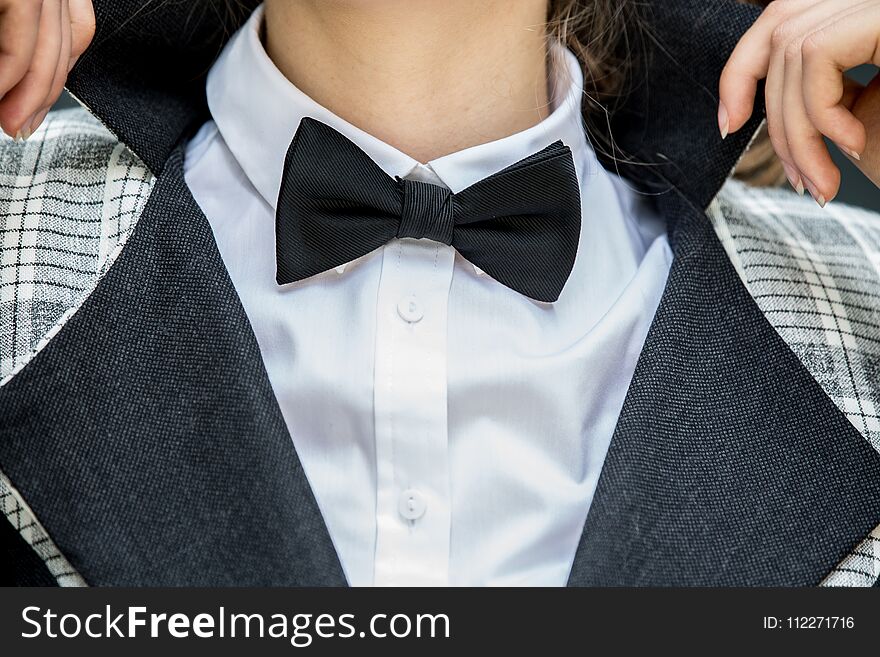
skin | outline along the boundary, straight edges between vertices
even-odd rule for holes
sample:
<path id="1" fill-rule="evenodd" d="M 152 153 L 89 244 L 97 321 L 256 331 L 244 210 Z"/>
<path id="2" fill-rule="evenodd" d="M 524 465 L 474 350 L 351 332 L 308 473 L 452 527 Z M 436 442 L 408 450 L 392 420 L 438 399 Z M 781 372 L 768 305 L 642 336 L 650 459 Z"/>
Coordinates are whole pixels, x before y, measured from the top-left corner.
<path id="1" fill-rule="evenodd" d="M 68 73 L 91 41 L 95 30 L 95 19 L 91 0 L 0 0 L 0 126 L 9 135 L 18 138 L 27 138 L 42 122 L 52 105 L 62 92 Z"/>
<path id="2" fill-rule="evenodd" d="M 496 140 L 535 125 L 548 115 L 546 48 L 546 0 L 380 0 L 266 0 L 266 48 L 274 63 L 294 84 L 312 98 L 351 123 L 422 162 L 481 143 Z M 310 26 L 297 31 L 297 39 L 289 39 L 290 26 Z"/>
<path id="3" fill-rule="evenodd" d="M 320 103 L 371 134 L 424 162 L 451 152 L 506 136 L 538 123 L 548 113 L 544 19 L 548 0 L 266 0 L 268 53 L 283 74 Z M 880 65 L 880 0 L 775 0 L 737 46 L 720 79 L 719 128 L 723 137 L 740 129 L 750 117 L 759 80 L 765 79 L 769 133 L 795 190 L 808 189 L 821 206 L 839 191 L 840 177 L 821 136 L 828 137 L 847 153 L 873 182 L 880 183 L 880 76 L 865 88 L 848 81 L 843 71 L 866 62 Z M 61 92 L 68 72 L 93 38 L 95 25 L 91 0 L 0 0 L 0 127 L 10 135 L 25 139 L 38 127 Z M 284 38 L 295 30 L 297 39 Z"/>
<path id="4" fill-rule="evenodd" d="M 806 188 L 821 207 L 837 195 L 840 184 L 840 172 L 834 164 L 822 137 L 827 137 L 854 161 L 864 174 L 876 184 L 880 184 L 880 77 L 864 88 L 848 80 L 844 74 L 847 69 L 863 64 L 880 65 L 880 0 L 775 0 L 739 43 L 726 66 L 720 80 L 719 127 L 723 136 L 742 128 L 752 112 L 758 81 L 765 79 L 768 128 L 774 148 L 782 161 L 791 184 L 800 194 Z"/>

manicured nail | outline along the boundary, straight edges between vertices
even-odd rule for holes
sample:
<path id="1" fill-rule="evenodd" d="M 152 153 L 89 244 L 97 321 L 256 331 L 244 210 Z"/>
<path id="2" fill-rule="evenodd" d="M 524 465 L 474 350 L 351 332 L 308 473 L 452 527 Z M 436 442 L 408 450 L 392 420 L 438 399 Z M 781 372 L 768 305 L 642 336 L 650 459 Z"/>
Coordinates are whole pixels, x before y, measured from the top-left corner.
<path id="1" fill-rule="evenodd" d="M 45 119 L 49 112 L 51 108 L 46 108 L 34 116 L 36 117 L 32 119 L 29 125 L 29 129 L 32 135 L 37 130 Z"/>
<path id="2" fill-rule="evenodd" d="M 817 204 L 822 208 L 824 208 L 826 204 L 826 200 L 824 196 L 820 193 L 818 189 L 812 182 L 805 178 L 804 177 L 805 184 L 811 195 Z"/>
<path id="3" fill-rule="evenodd" d="M 36 117 L 36 115 L 33 115 L 23 122 L 21 127 L 14 137 L 14 141 L 18 142 L 25 141 L 32 135 L 33 131 L 31 127 L 32 123 Z"/>
<path id="4" fill-rule="evenodd" d="M 838 148 L 850 157 L 857 161 L 861 159 L 859 154 L 853 150 L 849 149 L 838 144 Z"/>
<path id="5" fill-rule="evenodd" d="M 783 162 L 783 167 L 789 182 L 794 190 L 802 197 L 804 193 L 804 186 L 800 175 L 794 167 L 788 164 Z"/>
<path id="6" fill-rule="evenodd" d="M 729 133 L 729 114 L 723 102 L 719 102 L 718 115 L 718 124 L 720 133 L 722 139 L 726 139 Z"/>

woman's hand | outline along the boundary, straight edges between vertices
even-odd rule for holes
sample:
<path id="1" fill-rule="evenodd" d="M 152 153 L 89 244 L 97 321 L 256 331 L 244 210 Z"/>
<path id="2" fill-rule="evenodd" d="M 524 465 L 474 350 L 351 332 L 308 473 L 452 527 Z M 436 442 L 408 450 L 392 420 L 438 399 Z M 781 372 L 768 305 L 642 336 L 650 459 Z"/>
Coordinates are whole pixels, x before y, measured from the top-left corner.
<path id="1" fill-rule="evenodd" d="M 821 206 L 836 196 L 840 185 L 840 173 L 831 158 L 822 136 L 827 137 L 852 159 L 871 180 L 880 186 L 880 83 L 877 77 L 865 88 L 845 76 L 845 71 L 861 64 L 880 65 L 880 0 L 777 0 L 772 2 L 738 44 L 725 68 L 720 81 L 719 127 L 723 136 L 740 129 L 751 115 L 758 81 L 765 78 L 768 129 L 774 148 L 781 159 L 792 186 L 802 194 L 805 186 Z"/>
<path id="2" fill-rule="evenodd" d="M 26 139 L 35 131 L 61 93 L 70 70 L 91 41 L 95 30 L 95 17 L 91 0 L 0 0 L 0 126 L 8 135 Z"/>

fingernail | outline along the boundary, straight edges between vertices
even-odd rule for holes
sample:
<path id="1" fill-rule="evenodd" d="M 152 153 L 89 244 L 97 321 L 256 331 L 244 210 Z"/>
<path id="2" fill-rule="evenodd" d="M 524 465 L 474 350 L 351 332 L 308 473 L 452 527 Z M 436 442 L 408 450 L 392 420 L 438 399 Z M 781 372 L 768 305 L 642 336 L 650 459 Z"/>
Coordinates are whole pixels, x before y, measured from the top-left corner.
<path id="1" fill-rule="evenodd" d="M 849 149 L 838 144 L 838 148 L 850 157 L 858 161 L 861 159 L 859 154 L 853 150 Z"/>
<path id="2" fill-rule="evenodd" d="M 45 119 L 49 112 L 51 108 L 46 108 L 35 115 L 35 116 L 31 121 L 29 125 L 29 129 L 32 135 L 37 130 Z"/>
<path id="3" fill-rule="evenodd" d="M 788 164 L 783 162 L 783 167 L 789 182 L 794 190 L 802 197 L 804 193 L 804 186 L 801 177 L 795 168 Z"/>
<path id="4" fill-rule="evenodd" d="M 722 139 L 726 139 L 729 133 L 729 114 L 723 102 L 719 102 L 718 117 L 718 124 L 720 133 Z"/>
<path id="5" fill-rule="evenodd" d="M 33 115 L 23 122 L 21 127 L 15 136 L 14 140 L 17 142 L 26 141 L 32 134 L 31 125 L 37 115 Z"/>
<path id="6" fill-rule="evenodd" d="M 808 179 L 804 178 L 805 183 L 808 190 L 815 201 L 821 208 L 824 208 L 826 204 L 826 200 L 824 196 L 819 192 L 817 187 L 810 181 Z"/>

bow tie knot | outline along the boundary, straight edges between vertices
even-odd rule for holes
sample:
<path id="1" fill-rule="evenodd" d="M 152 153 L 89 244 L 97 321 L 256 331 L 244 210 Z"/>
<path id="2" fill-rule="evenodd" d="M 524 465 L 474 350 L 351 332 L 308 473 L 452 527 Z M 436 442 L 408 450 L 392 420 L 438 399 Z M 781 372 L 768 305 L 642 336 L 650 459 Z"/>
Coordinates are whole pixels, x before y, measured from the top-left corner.
<path id="1" fill-rule="evenodd" d="M 449 245 L 453 242 L 454 215 L 453 196 L 450 190 L 440 186 L 419 181 L 399 180 L 402 196 L 402 208 L 397 238 L 429 239 Z"/>

